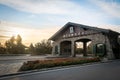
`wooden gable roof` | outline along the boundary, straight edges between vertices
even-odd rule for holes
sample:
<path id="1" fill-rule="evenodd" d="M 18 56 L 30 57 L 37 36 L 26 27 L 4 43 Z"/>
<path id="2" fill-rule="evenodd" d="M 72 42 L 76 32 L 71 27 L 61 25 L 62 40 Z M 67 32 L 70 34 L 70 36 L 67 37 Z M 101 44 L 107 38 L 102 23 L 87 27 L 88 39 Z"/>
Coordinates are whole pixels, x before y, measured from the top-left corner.
<path id="1" fill-rule="evenodd" d="M 60 34 L 64 32 L 66 29 L 67 28 L 71 26 L 77 26 L 77 27 L 89 29 L 94 30 L 99 32 L 106 33 L 107 34 L 111 32 L 116 34 L 119 35 L 120 35 L 120 33 L 107 29 L 104 29 L 96 27 L 89 26 L 76 23 L 70 22 L 68 22 L 68 23 L 64 25 L 61 29 L 57 31 L 54 35 L 49 38 L 49 40 L 53 40 L 54 41 L 59 35 L 60 37 Z"/>

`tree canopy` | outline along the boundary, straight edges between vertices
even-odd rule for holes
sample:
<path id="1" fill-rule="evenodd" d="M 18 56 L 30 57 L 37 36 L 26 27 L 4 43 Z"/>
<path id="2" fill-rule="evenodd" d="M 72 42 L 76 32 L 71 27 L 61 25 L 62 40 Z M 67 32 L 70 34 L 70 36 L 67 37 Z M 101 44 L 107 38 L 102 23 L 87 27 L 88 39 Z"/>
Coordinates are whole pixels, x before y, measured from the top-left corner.
<path id="1" fill-rule="evenodd" d="M 22 39 L 20 35 L 17 35 L 17 36 L 16 40 L 14 36 L 13 36 L 8 40 L 5 42 L 5 46 L 8 53 L 11 54 L 24 54 L 25 52 L 25 45 L 22 44 Z"/>
<path id="2" fill-rule="evenodd" d="M 22 37 L 19 35 L 15 36 L 13 36 L 9 39 L 6 41 L 4 47 L 0 42 L 0 54 L 23 54 L 28 53 L 33 55 L 46 54 L 50 54 L 52 50 L 52 48 L 51 41 L 47 40 L 42 40 L 42 41 L 37 43 L 34 45 L 31 43 L 29 47 L 26 47 L 22 42 Z M 25 49 L 26 48 L 28 49 Z"/>
<path id="3" fill-rule="evenodd" d="M 52 50 L 52 48 L 51 41 L 47 40 L 42 40 L 42 41 L 35 44 L 35 50 L 36 54 L 50 54 Z"/>

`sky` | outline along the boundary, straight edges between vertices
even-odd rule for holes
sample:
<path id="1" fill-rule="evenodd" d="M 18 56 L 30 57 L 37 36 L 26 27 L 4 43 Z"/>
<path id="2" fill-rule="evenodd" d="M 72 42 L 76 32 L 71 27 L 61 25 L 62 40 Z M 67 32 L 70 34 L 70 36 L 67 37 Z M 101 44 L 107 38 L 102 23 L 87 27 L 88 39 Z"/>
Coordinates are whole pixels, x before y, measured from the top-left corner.
<path id="1" fill-rule="evenodd" d="M 44 39 L 48 39 L 50 37 L 57 31 L 62 27 L 68 22 L 73 22 L 91 26 L 93 26 L 107 29 L 111 29 L 115 31 L 120 32 L 120 0 L 0 0 L 0 42 L 2 42 L 2 43 L 9 39 L 11 36 L 15 36 L 18 34 L 20 34 L 23 39 L 23 43 L 27 45 L 28 45 L 31 43 L 35 43 L 39 42 Z"/>

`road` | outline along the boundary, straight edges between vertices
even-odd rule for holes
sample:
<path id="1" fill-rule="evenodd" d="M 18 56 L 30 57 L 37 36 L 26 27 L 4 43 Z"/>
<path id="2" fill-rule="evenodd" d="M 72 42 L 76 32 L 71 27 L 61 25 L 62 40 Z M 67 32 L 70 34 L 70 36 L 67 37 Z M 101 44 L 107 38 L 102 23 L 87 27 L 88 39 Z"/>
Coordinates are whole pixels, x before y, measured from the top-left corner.
<path id="1" fill-rule="evenodd" d="M 43 71 L 30 73 L 26 74 L 13 76 L 4 78 L 1 78 L 1 80 L 120 80 L 120 60 L 116 60 L 118 61 L 114 61 L 105 63 L 89 64 L 89 65 L 78 66 L 66 68 L 58 69 Z"/>

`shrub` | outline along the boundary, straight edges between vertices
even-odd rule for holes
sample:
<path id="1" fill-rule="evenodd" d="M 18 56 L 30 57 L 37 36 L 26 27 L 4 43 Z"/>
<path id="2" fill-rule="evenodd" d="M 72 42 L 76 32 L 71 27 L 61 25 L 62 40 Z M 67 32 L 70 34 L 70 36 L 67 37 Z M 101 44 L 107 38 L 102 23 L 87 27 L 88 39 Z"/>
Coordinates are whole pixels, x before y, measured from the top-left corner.
<path id="1" fill-rule="evenodd" d="M 29 61 L 23 64 L 19 71 L 24 71 L 37 69 L 48 68 L 60 66 L 64 66 L 71 65 L 80 64 L 94 62 L 100 61 L 100 59 L 98 58 L 57 58 L 55 59 L 47 60 L 43 60 Z"/>

